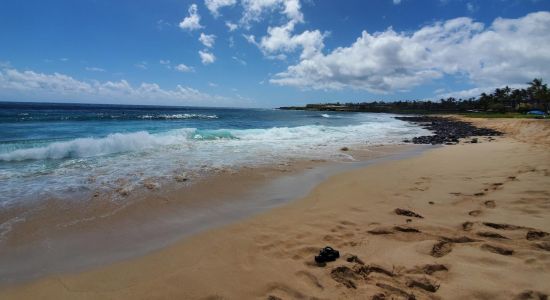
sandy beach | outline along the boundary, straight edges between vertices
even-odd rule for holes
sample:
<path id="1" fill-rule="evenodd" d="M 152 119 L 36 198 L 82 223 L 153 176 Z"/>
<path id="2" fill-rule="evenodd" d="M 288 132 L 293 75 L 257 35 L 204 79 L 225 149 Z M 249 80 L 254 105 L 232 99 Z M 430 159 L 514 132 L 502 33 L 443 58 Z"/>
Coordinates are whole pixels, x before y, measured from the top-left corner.
<path id="1" fill-rule="evenodd" d="M 410 158 L 384 161 L 368 167 L 336 174 L 316 187 L 305 197 L 238 222 L 205 231 L 143 256 L 75 273 L 54 275 L 30 282 L 0 287 L 0 299 L 545 299 L 550 293 L 550 141 L 550 123 L 544 120 L 488 119 L 467 119 L 477 125 L 505 131 L 506 135 L 491 141 L 480 137 L 478 144 L 462 142 L 458 145 L 437 147 Z M 315 264 L 313 258 L 323 246 L 331 246 L 340 251 L 342 258 L 322 266 Z"/>

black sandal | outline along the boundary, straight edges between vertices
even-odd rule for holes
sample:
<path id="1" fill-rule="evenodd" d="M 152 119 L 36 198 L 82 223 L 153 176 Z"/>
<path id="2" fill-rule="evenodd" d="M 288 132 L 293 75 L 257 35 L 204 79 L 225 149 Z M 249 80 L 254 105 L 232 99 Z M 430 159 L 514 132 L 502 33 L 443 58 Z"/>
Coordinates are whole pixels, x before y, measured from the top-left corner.
<path id="1" fill-rule="evenodd" d="M 331 247 L 328 246 L 322 249 L 321 249 L 318 256 L 315 256 L 315 260 L 317 263 L 321 263 L 333 261 L 340 257 L 339 252 L 340 251 L 335 250 Z"/>

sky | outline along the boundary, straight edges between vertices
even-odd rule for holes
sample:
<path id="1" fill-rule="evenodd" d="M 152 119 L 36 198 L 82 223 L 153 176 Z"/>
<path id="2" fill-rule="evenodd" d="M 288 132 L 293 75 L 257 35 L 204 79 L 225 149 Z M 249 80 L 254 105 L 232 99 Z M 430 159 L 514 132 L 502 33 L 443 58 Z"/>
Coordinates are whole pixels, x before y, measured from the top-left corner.
<path id="1" fill-rule="evenodd" d="M 70 102 L 266 108 L 310 103 L 440 99 L 451 96 L 467 98 L 506 85 L 518 88 L 534 78 L 550 79 L 550 0 L 224 0 L 118 0 L 55 0 L 47 1 L 5 0 L 0 2 L 0 101 Z"/>

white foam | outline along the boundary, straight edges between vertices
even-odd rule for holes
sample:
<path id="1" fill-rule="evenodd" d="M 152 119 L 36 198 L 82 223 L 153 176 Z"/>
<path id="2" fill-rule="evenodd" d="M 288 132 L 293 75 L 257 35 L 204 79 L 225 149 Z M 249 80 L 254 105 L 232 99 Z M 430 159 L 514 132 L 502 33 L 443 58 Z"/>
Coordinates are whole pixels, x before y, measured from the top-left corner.
<path id="1" fill-rule="evenodd" d="M 76 158 L 98 156 L 123 152 L 138 151 L 163 145 L 167 145 L 186 141 L 186 135 L 181 135 L 181 131 L 177 131 L 169 135 L 154 135 L 144 131 L 132 133 L 115 133 L 103 138 L 80 138 L 68 141 L 52 143 L 46 146 L 31 148 L 19 149 L 6 153 L 0 154 L 0 161 L 13 161 Z"/>
<path id="2" fill-rule="evenodd" d="M 175 119 L 216 119 L 219 117 L 216 115 L 194 114 L 173 114 L 169 115 L 167 114 L 163 114 L 161 115 L 145 115 L 139 116 L 139 118 L 144 119 L 168 119 L 166 120 Z"/>

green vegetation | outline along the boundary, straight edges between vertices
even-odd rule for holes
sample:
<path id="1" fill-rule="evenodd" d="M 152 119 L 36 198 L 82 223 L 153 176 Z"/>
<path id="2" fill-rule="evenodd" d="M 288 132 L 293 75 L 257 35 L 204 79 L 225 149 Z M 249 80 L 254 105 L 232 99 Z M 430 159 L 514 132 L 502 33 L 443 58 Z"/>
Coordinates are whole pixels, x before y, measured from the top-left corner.
<path id="1" fill-rule="evenodd" d="M 333 103 L 309 104 L 303 107 L 281 107 L 281 109 L 294 110 L 348 111 L 380 112 L 403 113 L 420 113 L 424 114 L 437 113 L 460 113 L 465 115 L 474 117 L 525 118 L 534 118 L 537 116 L 526 115 L 525 113 L 532 110 L 540 110 L 547 113 L 550 109 L 550 91 L 547 86 L 541 79 L 534 79 L 526 89 L 513 89 L 507 86 L 503 88 L 497 88 L 494 92 L 489 94 L 483 93 L 477 98 L 473 97 L 468 99 L 458 99 L 451 97 L 437 101 L 404 101 L 386 102 L 380 101 L 356 103 Z"/>

